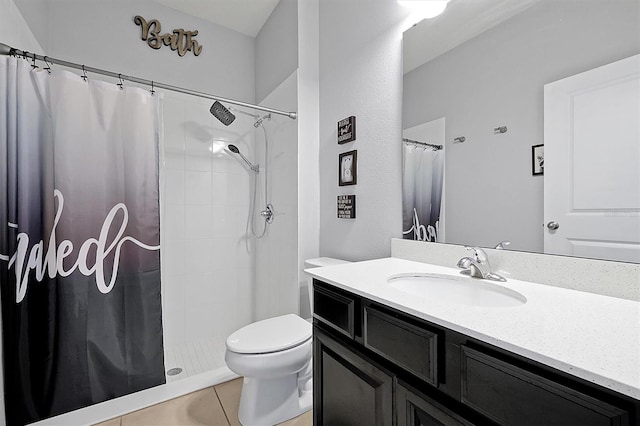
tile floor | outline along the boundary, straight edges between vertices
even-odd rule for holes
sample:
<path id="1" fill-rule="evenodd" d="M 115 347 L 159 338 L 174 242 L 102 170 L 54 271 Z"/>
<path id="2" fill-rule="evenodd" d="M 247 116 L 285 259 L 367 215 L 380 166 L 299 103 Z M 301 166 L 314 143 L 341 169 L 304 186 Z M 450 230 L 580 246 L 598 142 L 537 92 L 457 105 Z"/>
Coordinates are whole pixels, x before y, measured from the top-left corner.
<path id="1" fill-rule="evenodd" d="M 170 400 L 102 423 L 95 426 L 187 426 L 203 425 L 218 426 L 240 425 L 237 417 L 237 413 L 242 385 L 242 379 L 240 378 Z M 312 410 L 302 415 L 281 424 L 281 426 L 309 426 L 313 425 Z"/>

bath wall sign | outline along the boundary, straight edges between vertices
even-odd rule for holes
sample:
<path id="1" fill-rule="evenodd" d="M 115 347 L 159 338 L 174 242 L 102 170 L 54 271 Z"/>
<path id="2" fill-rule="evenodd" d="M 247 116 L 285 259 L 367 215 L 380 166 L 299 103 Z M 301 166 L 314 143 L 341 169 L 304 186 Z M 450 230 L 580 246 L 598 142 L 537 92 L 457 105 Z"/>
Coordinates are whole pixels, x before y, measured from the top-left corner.
<path id="1" fill-rule="evenodd" d="M 356 118 L 354 115 L 339 121 L 337 125 L 338 144 L 342 144 L 350 142 L 356 140 Z"/>
<path id="2" fill-rule="evenodd" d="M 163 45 L 168 46 L 180 56 L 184 56 L 188 51 L 192 51 L 195 56 L 199 56 L 202 50 L 202 46 L 194 39 L 198 34 L 198 30 L 190 31 L 185 31 L 183 28 L 175 29 L 170 33 L 161 34 L 161 24 L 157 19 L 147 20 L 138 14 L 134 19 L 135 24 L 141 26 L 141 39 L 147 42 L 148 46 L 154 49 L 160 49 Z"/>
<path id="3" fill-rule="evenodd" d="M 356 218 L 356 195 L 338 195 L 337 198 L 337 218 L 352 219 Z"/>

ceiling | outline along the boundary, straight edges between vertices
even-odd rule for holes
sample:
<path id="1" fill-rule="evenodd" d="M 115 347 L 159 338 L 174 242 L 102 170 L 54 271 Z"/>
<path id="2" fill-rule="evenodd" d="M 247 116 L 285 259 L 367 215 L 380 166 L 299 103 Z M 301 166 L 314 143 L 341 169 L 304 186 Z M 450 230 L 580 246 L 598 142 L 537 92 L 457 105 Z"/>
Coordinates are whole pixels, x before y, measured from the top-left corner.
<path id="1" fill-rule="evenodd" d="M 521 12 L 541 0 L 452 0 L 443 14 L 436 18 L 424 20 L 404 33 L 403 66 L 405 74 L 410 71 L 466 41 Z M 157 2 L 172 8 L 253 37 L 257 35 L 280 0 L 156 0 Z"/>
<path id="2" fill-rule="evenodd" d="M 436 18 L 424 20 L 404 33 L 403 42 L 403 69 L 405 74 L 412 70 L 485 31 L 512 17 L 541 0 L 451 0 L 445 12 Z"/>
<path id="3" fill-rule="evenodd" d="M 280 0 L 156 0 L 157 2 L 190 15 L 209 21 L 252 37 L 256 36 Z"/>

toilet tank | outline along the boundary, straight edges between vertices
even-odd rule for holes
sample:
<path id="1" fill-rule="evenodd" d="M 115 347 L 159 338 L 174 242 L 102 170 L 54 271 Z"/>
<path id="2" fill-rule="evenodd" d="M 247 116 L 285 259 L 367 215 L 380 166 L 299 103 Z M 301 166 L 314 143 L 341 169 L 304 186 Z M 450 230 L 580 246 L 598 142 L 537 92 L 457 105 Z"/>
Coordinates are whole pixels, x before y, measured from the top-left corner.
<path id="1" fill-rule="evenodd" d="M 312 319 L 313 297 L 313 289 L 312 284 L 313 280 L 311 276 L 308 276 L 306 289 L 301 288 L 300 307 L 300 316 L 303 318 Z M 327 257 L 319 257 L 305 260 L 304 265 L 304 269 L 337 265 L 341 264 L 352 263 L 348 261 Z M 306 297 L 304 297 L 306 292 Z"/>

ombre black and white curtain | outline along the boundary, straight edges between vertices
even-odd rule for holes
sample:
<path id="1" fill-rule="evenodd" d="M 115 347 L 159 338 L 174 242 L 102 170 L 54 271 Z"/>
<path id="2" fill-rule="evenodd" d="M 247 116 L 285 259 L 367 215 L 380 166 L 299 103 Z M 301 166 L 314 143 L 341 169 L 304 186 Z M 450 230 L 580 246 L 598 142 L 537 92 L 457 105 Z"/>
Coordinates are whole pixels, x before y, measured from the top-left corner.
<path id="1" fill-rule="evenodd" d="M 403 238 L 424 241 L 441 242 L 440 223 L 441 215 L 443 182 L 444 164 L 444 153 L 440 150 L 435 151 L 429 148 L 424 148 L 405 143 L 403 153 Z"/>
<path id="2" fill-rule="evenodd" d="M 24 424 L 164 383 L 164 372 L 160 286 L 158 152 L 162 126 L 159 98 L 142 89 L 128 88 L 91 79 L 85 81 L 78 75 L 58 69 L 50 73 L 33 69 L 27 61 L 11 57 L 0 57 L 0 271 L 5 399 L 8 424 Z"/>

